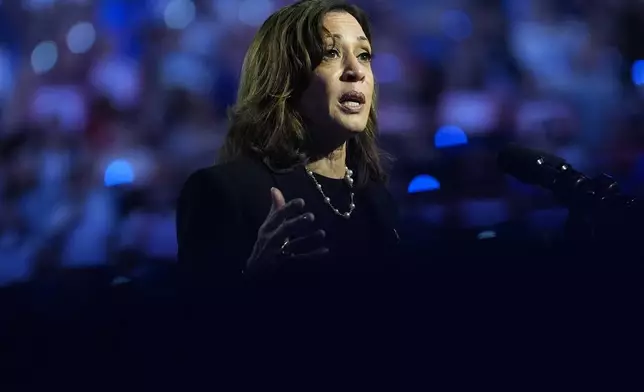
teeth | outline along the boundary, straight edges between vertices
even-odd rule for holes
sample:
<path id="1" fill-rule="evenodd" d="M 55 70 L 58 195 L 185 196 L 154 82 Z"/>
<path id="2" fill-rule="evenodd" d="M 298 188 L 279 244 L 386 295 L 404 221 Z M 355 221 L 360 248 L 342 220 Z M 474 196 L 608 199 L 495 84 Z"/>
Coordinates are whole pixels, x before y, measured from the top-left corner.
<path id="1" fill-rule="evenodd" d="M 361 103 L 354 101 L 346 101 L 342 103 L 344 107 L 345 106 L 351 108 L 357 108 L 361 106 Z"/>

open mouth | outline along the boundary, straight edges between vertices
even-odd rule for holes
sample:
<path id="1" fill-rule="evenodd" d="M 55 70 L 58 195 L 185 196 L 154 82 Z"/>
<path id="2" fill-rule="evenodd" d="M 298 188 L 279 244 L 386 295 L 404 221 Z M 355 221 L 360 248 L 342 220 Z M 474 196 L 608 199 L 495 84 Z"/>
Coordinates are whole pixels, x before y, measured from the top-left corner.
<path id="1" fill-rule="evenodd" d="M 365 102 L 365 97 L 362 93 L 355 91 L 351 91 L 343 94 L 342 95 L 339 100 L 341 106 L 351 112 L 355 112 L 360 110 L 364 106 Z"/>

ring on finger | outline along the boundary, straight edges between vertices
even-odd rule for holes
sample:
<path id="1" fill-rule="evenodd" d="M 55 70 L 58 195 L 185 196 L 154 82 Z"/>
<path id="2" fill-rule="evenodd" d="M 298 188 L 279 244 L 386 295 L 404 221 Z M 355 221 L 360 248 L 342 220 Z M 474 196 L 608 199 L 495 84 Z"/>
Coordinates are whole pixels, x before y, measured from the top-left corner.
<path id="1" fill-rule="evenodd" d="M 284 241 L 280 248 L 280 254 L 284 256 L 293 256 L 293 253 L 288 251 L 287 249 L 290 244 L 290 240 L 287 236 Z"/>

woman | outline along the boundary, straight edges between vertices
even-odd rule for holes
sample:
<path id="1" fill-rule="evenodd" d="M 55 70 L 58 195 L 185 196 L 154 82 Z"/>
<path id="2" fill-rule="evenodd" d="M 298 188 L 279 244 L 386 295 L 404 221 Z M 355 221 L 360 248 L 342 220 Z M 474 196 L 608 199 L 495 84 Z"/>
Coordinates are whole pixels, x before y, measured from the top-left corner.
<path id="1" fill-rule="evenodd" d="M 285 290 L 276 295 L 262 295 L 261 310 L 243 335 L 255 337 L 253 345 L 279 340 L 278 351 L 284 355 L 285 340 L 304 345 L 308 360 L 280 364 L 281 369 L 312 363 L 310 353 L 314 353 L 315 363 L 341 363 L 342 358 L 351 358 L 342 342 L 351 341 L 351 348 L 363 358 L 346 364 L 344 368 L 359 373 L 360 368 L 371 374 L 378 372 L 364 358 L 374 352 L 384 353 L 382 336 L 390 335 L 391 313 L 382 310 L 393 303 L 395 297 L 380 289 L 393 286 L 373 277 L 391 279 L 389 265 L 395 265 L 394 251 L 398 242 L 395 226 L 395 205 L 385 187 L 385 176 L 376 142 L 375 83 L 371 65 L 371 34 L 366 17 L 358 8 L 338 1 L 308 0 L 281 9 L 267 19 L 254 38 L 244 60 L 237 102 L 231 111 L 231 126 L 221 154 L 221 164 L 198 171 L 189 178 L 180 194 L 177 222 L 180 264 L 192 290 L 239 286 L 240 281 L 269 282 L 274 287 L 293 289 L 291 283 L 296 282 L 298 291 Z M 304 288 L 323 288 L 313 294 Z M 365 282 L 377 284 L 365 291 Z M 349 285 L 338 285 L 347 276 Z M 247 315 L 247 305 L 238 307 Z M 262 346 L 268 354 L 276 351 Z M 277 303 L 293 306 L 266 306 Z"/>
<path id="2" fill-rule="evenodd" d="M 245 57 L 237 101 L 231 112 L 231 125 L 220 157 L 222 164 L 195 172 L 184 185 L 178 205 L 178 222 L 179 262 L 194 278 L 232 282 L 244 274 L 255 276 L 304 270 L 325 271 L 372 271 L 380 268 L 389 261 L 389 252 L 399 240 L 395 227 L 395 206 L 384 185 L 385 177 L 376 143 L 375 85 L 371 64 L 371 35 L 366 18 L 358 8 L 340 2 L 312 0 L 299 2 L 278 11 L 267 20 L 256 35 Z"/>

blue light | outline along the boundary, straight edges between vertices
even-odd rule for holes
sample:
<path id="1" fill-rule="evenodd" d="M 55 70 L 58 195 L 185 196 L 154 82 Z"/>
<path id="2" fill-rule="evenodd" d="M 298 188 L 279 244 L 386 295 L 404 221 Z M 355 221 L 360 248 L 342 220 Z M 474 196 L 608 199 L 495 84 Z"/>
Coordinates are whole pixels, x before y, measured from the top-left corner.
<path id="1" fill-rule="evenodd" d="M 446 125 L 438 129 L 434 137 L 434 144 L 436 148 L 441 148 L 457 146 L 461 145 L 465 145 L 469 142 L 466 133 L 459 127 L 450 125 Z"/>
<path id="2" fill-rule="evenodd" d="M 481 232 L 477 235 L 477 239 L 480 240 L 491 239 L 497 237 L 496 231 L 488 230 L 486 231 Z"/>
<path id="3" fill-rule="evenodd" d="M 438 180 L 432 176 L 426 174 L 422 174 L 413 178 L 408 187 L 408 193 L 413 193 L 428 192 L 440 189 L 440 184 Z"/>
<path id="4" fill-rule="evenodd" d="M 128 184 L 133 182 L 135 177 L 133 169 L 131 165 L 128 161 L 122 159 L 118 159 L 110 163 L 107 168 L 104 175 L 104 183 L 106 187 L 111 187 L 124 184 Z"/>
<path id="5" fill-rule="evenodd" d="M 122 0 L 102 0 L 97 8 L 98 18 L 104 26 L 114 30 L 122 29 L 126 29 L 129 14 L 128 5 Z"/>
<path id="6" fill-rule="evenodd" d="M 633 63 L 632 68 L 632 80 L 635 86 L 643 86 L 644 84 L 644 60 L 638 60 Z"/>

